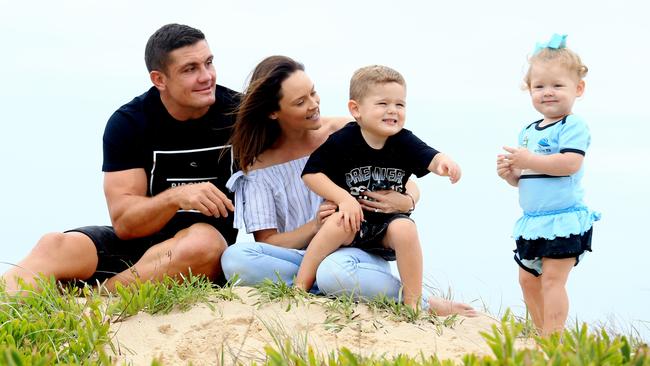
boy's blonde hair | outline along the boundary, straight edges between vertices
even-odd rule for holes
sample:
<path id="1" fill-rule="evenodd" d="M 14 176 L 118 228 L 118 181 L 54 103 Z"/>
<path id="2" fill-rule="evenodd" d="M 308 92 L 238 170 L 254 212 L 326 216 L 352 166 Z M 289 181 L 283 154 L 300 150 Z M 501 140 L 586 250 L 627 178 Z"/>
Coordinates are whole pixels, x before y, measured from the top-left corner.
<path id="1" fill-rule="evenodd" d="M 532 55 L 529 59 L 529 67 L 524 79 L 526 89 L 530 89 L 531 75 L 532 66 L 537 62 L 549 62 L 554 61 L 559 62 L 568 68 L 568 70 L 578 77 L 578 80 L 582 80 L 587 74 L 588 70 L 587 66 L 583 64 L 579 56 L 574 52 L 567 48 L 561 48 L 557 49 L 551 48 L 544 48 Z"/>
<path id="2" fill-rule="evenodd" d="M 372 65 L 363 67 L 354 72 L 350 82 L 350 92 L 349 98 L 352 100 L 361 101 L 368 93 L 370 87 L 374 85 L 395 82 L 406 88 L 406 82 L 402 75 L 397 71 L 389 67 L 380 65 Z"/>

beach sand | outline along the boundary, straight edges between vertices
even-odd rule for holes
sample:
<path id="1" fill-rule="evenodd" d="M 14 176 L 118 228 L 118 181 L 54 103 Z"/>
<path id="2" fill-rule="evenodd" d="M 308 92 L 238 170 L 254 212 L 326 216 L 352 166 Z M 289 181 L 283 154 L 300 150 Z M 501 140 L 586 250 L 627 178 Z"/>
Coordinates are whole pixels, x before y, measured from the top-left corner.
<path id="1" fill-rule="evenodd" d="M 200 303 L 184 313 L 176 311 L 163 315 L 152 315 L 141 313 L 121 321 L 112 322 L 111 327 L 115 349 L 115 357 L 119 363 L 125 362 L 136 365 L 149 365 L 155 357 L 167 365 L 206 365 L 260 362 L 265 359 L 264 345 L 271 345 L 278 349 L 277 342 L 283 344 L 288 339 L 299 351 L 306 350 L 305 343 L 309 344 L 317 354 L 326 355 L 343 346 L 358 354 L 391 356 L 406 354 L 415 357 L 436 355 L 441 359 L 459 360 L 465 353 L 489 354 L 490 350 L 478 332 L 482 331 L 491 332 L 491 325 L 497 321 L 484 313 L 475 318 L 459 318 L 453 327 L 442 327 L 426 321 L 414 323 L 393 320 L 389 314 L 360 305 L 356 306 L 354 319 L 348 322 L 344 321 L 334 322 L 327 319 L 336 316 L 336 312 L 328 311 L 323 304 L 331 300 L 317 298 L 313 301 L 292 304 L 287 312 L 288 302 L 273 302 L 257 305 L 259 298 L 255 291 L 246 287 L 239 287 L 234 290 L 242 299 L 233 301 L 215 300 L 208 305 Z"/>

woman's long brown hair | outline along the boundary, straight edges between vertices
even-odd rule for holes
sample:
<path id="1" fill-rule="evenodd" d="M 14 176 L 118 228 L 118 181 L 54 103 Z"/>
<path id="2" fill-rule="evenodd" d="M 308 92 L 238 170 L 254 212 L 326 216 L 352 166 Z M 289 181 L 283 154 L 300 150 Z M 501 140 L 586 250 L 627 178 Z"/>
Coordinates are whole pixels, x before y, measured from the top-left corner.
<path id="1" fill-rule="evenodd" d="M 282 97 L 281 90 L 281 83 L 298 70 L 304 70 L 304 65 L 286 56 L 270 56 L 259 63 L 252 73 L 247 87 L 238 110 L 233 133 L 230 140 L 235 157 L 239 162 L 243 171 L 247 172 L 260 154 L 273 145 L 280 135 L 280 128 L 277 120 L 271 119 L 270 115 L 280 109 L 279 102 Z"/>

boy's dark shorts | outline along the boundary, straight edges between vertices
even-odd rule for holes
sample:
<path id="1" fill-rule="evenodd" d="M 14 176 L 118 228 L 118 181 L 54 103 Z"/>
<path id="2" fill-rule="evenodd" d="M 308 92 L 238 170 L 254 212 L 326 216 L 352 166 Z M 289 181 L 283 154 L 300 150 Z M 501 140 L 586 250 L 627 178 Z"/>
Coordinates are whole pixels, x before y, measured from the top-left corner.
<path id="1" fill-rule="evenodd" d="M 396 260 L 396 255 L 393 249 L 384 247 L 383 240 L 389 225 L 393 220 L 404 218 L 413 221 L 408 215 L 402 214 L 396 214 L 381 222 L 373 222 L 363 221 L 360 228 L 352 242 L 349 246 L 359 248 L 369 253 L 377 255 L 388 261 L 392 261 Z"/>
<path id="2" fill-rule="evenodd" d="M 582 234 L 575 234 L 568 237 L 557 237 L 554 239 L 541 238 L 532 240 L 520 238 L 516 240 L 516 246 L 514 258 L 520 267 L 533 275 L 538 276 L 542 274 L 541 268 L 542 258 L 564 259 L 565 258 L 576 258 L 576 267 L 586 250 L 592 252 L 591 245 L 593 227 Z"/>
<path id="3" fill-rule="evenodd" d="M 93 284 L 97 281 L 102 282 L 110 277 L 127 269 L 137 262 L 149 248 L 174 236 L 176 233 L 166 232 L 160 232 L 148 237 L 125 240 L 119 238 L 112 227 L 108 226 L 87 226 L 66 231 L 66 233 L 73 232 L 78 232 L 86 235 L 92 240 L 97 250 L 98 260 L 97 270 L 91 278 L 83 280 L 88 283 Z"/>

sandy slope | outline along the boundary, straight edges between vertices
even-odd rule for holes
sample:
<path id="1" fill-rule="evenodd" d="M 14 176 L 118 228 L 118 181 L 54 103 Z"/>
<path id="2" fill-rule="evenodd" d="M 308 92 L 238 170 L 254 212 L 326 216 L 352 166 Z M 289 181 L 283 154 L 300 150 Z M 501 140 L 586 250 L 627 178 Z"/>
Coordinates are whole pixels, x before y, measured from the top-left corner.
<path id="1" fill-rule="evenodd" d="M 286 311 L 287 303 L 272 303 L 256 306 L 258 298 L 250 288 L 241 287 L 235 290 L 243 300 L 229 301 L 214 301 L 212 310 L 205 304 L 197 305 L 187 312 L 173 312 L 169 314 L 152 316 L 142 313 L 111 325 L 118 360 L 137 365 L 148 365 L 155 356 L 166 365 L 213 365 L 222 363 L 229 364 L 237 362 L 248 364 L 253 360 L 262 361 L 265 356 L 263 347 L 268 344 L 275 345 L 276 338 L 283 342 L 290 338 L 295 346 L 304 349 L 305 338 L 317 353 L 325 354 L 342 346 L 347 347 L 354 352 L 366 355 L 396 355 L 402 353 L 417 357 L 421 353 L 427 356 L 435 354 L 442 359 L 450 358 L 457 359 L 466 353 L 488 354 L 489 349 L 479 334 L 481 330 L 489 331 L 495 320 L 485 315 L 474 318 L 463 318 L 452 328 L 440 328 L 428 322 L 413 324 L 391 320 L 385 313 L 374 313 L 364 305 L 357 306 L 355 319 L 336 331 L 326 319 L 330 313 L 322 304 L 327 299 L 319 299 L 311 303 L 292 305 L 290 311 Z"/>

